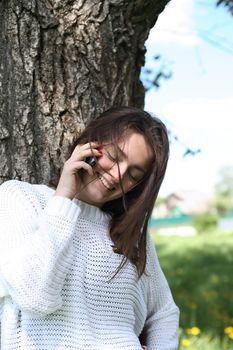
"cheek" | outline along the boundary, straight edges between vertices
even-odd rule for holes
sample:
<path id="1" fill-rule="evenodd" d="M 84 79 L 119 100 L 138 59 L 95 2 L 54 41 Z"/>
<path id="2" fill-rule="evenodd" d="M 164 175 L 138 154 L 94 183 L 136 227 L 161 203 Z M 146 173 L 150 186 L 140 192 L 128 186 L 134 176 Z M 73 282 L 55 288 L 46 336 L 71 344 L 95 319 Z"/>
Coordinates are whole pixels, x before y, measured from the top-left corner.
<path id="1" fill-rule="evenodd" d="M 112 164 L 109 159 L 104 153 L 101 157 L 98 157 L 97 166 L 97 168 L 101 168 L 99 169 L 103 168 L 107 170 L 108 169 L 110 169 Z"/>

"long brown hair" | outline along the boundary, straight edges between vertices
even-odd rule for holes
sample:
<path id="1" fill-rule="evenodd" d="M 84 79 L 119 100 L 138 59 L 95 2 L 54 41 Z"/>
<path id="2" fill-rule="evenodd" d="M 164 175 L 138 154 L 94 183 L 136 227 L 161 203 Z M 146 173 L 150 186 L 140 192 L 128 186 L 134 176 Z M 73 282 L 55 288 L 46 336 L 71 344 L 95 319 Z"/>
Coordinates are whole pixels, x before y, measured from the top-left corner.
<path id="1" fill-rule="evenodd" d="M 104 204 L 101 209 L 111 215 L 110 230 L 110 237 L 114 244 L 114 251 L 123 255 L 122 261 L 117 271 L 118 272 L 125 264 L 129 260 L 136 266 L 139 277 L 144 273 L 146 264 L 146 239 L 148 222 L 156 200 L 166 170 L 169 152 L 169 144 L 167 130 L 164 124 L 157 118 L 153 117 L 148 113 L 137 108 L 127 107 L 119 107 L 109 109 L 90 122 L 72 146 L 72 152 L 77 144 L 95 141 L 101 144 L 107 141 L 111 143 L 116 147 L 118 141 L 125 131 L 130 130 L 134 131 L 143 135 L 153 151 L 153 159 L 149 168 L 146 174 L 143 178 L 133 189 L 126 193 L 122 192 L 122 197 L 111 201 Z"/>

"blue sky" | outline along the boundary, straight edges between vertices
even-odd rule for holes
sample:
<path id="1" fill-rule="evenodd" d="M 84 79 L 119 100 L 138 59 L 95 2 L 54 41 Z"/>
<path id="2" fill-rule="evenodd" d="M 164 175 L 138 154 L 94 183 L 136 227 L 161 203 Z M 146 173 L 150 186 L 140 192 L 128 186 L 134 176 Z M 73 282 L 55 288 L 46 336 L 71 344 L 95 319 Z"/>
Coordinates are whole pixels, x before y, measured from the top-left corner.
<path id="1" fill-rule="evenodd" d="M 160 16 L 155 26 L 151 31 L 147 42 L 146 67 L 151 68 L 156 66 L 153 56 L 161 54 L 172 70 L 173 75 L 170 80 L 162 81 L 160 90 L 151 90 L 146 94 L 145 109 L 159 116 L 179 139 L 181 143 L 172 143 L 170 159 L 167 173 L 159 195 L 164 196 L 179 189 L 192 190 L 209 194 L 213 193 L 215 184 L 218 180 L 220 169 L 226 166 L 233 166 L 233 17 L 223 8 L 215 8 L 215 0 L 172 0 Z M 188 156 L 183 158 L 184 148 L 183 144 L 194 149 L 202 148 L 200 153 L 194 157 Z"/>

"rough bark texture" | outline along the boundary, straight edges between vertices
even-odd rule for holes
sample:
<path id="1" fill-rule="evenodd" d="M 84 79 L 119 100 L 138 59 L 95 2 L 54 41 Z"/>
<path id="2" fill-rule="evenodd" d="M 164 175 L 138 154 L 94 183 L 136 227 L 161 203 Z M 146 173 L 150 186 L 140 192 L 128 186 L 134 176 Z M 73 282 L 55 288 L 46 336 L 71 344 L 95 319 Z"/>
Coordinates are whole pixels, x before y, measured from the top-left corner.
<path id="1" fill-rule="evenodd" d="M 29 181 L 46 183 L 57 174 L 67 155 L 68 146 L 90 118 L 93 118 L 102 111 L 112 106 L 125 105 L 143 106 L 144 90 L 139 79 L 140 70 L 144 62 L 145 47 L 144 43 L 159 14 L 164 8 L 168 0 L 0 0 L 0 171 L 0 182 L 10 178 L 15 178 Z"/>

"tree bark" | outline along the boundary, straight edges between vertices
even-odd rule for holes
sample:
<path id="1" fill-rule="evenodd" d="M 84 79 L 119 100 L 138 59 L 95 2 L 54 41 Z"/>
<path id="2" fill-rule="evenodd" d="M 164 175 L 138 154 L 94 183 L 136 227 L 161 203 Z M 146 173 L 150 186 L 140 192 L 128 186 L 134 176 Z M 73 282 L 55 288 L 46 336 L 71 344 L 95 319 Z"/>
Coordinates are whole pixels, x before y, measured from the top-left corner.
<path id="1" fill-rule="evenodd" d="M 155 23 L 159 14 L 164 8 L 168 0 L 0 0 L 0 172 L 0 182 L 13 178 L 39 183 L 47 183 L 58 175 L 60 167 L 64 163 L 70 144 L 87 122 L 105 109 L 119 105 L 130 105 L 143 107 L 144 89 L 139 78 L 140 70 L 144 63 L 145 48 L 144 44 L 150 29 Z"/>

